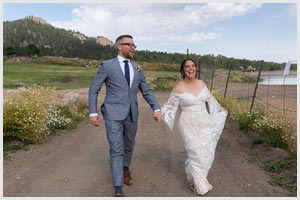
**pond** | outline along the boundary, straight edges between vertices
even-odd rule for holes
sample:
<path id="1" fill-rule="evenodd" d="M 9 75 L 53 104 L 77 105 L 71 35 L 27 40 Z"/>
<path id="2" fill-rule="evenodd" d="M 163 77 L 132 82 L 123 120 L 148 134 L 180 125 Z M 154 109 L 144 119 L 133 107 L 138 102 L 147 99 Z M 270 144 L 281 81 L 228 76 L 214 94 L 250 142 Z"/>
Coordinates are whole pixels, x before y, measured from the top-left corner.
<path id="1" fill-rule="evenodd" d="M 297 76 L 293 75 L 289 75 L 284 78 L 283 76 L 261 76 L 262 81 L 259 82 L 259 85 L 297 85 Z"/>

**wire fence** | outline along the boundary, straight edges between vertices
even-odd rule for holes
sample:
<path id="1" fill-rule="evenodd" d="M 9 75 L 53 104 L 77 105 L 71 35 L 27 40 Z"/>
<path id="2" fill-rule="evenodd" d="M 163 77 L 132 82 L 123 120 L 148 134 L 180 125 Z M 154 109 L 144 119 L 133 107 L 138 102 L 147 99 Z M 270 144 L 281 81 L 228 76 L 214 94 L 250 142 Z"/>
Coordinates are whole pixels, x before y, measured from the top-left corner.
<path id="1" fill-rule="evenodd" d="M 260 71 L 250 72 L 239 70 L 231 70 L 229 66 L 229 70 L 218 69 L 214 66 L 210 67 L 200 67 L 198 70 L 198 77 L 205 81 L 208 87 L 213 91 L 218 91 L 218 93 L 224 94 L 224 97 L 228 96 L 239 99 L 242 99 L 247 102 L 249 108 L 249 112 L 251 112 L 252 108 L 256 106 L 264 107 L 271 112 L 275 111 L 278 113 L 288 114 L 296 120 L 297 102 L 297 71 L 290 71 L 290 75 L 283 76 L 283 71 Z M 241 78 L 243 80 L 237 81 L 234 80 Z M 248 78 L 248 81 L 244 81 Z"/>

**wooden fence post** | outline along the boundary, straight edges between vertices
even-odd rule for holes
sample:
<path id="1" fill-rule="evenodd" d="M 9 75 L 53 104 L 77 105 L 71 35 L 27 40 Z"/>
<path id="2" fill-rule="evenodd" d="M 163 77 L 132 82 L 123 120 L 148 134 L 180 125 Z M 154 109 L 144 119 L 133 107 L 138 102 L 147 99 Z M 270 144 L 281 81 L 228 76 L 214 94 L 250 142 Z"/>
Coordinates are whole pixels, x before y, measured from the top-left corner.
<path id="1" fill-rule="evenodd" d="M 197 79 L 200 79 L 200 76 L 201 72 L 200 74 L 201 70 L 201 61 L 202 60 L 198 59 L 197 73 L 196 75 Z"/>
<path id="2" fill-rule="evenodd" d="M 210 89 L 212 92 L 213 86 L 214 75 L 216 67 L 216 62 L 214 62 L 212 71 L 211 84 Z"/>
<path id="3" fill-rule="evenodd" d="M 226 96 L 227 90 L 230 77 L 232 66 L 232 64 L 230 64 L 229 69 L 228 75 L 225 88 L 224 95 L 224 99 Z"/>
<path id="4" fill-rule="evenodd" d="M 263 61 L 261 61 L 260 68 L 257 79 L 256 84 L 255 86 L 253 95 L 252 100 L 251 106 L 249 111 L 249 115 L 252 111 L 252 110 L 254 103 L 256 95 L 258 85 L 258 81 L 259 82 L 262 69 L 263 65 Z"/>

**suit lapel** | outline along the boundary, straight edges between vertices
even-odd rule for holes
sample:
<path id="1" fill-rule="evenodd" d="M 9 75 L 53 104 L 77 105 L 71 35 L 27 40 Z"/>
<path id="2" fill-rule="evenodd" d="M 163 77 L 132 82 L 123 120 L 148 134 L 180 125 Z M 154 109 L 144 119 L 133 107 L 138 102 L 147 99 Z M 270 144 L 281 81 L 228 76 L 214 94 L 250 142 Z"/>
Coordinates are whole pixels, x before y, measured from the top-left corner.
<path id="1" fill-rule="evenodd" d="M 116 69 L 116 73 L 119 78 L 119 81 L 120 79 L 123 83 L 123 84 L 128 86 L 126 79 L 122 71 L 118 58 L 116 57 L 114 60 L 114 65 Z"/>
<path id="2" fill-rule="evenodd" d="M 131 63 L 132 63 L 133 70 L 134 74 L 132 84 L 134 84 L 138 79 L 138 71 L 136 69 L 137 65 L 138 67 L 137 63 L 136 63 L 132 61 Z"/>

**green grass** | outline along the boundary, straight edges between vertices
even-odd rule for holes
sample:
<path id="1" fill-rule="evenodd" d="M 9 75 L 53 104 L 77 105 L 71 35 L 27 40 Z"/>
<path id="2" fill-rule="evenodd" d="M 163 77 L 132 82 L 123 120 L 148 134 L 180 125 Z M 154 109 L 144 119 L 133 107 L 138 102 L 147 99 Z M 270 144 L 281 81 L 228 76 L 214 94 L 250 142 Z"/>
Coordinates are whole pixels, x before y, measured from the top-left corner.
<path id="1" fill-rule="evenodd" d="M 297 195 L 297 178 L 296 174 L 292 177 L 273 177 L 271 181 L 267 181 L 272 185 L 278 185 L 287 189 L 291 192 L 291 196 L 292 196 L 296 197 Z"/>
<path id="2" fill-rule="evenodd" d="M 241 82 L 246 83 L 255 83 L 257 81 L 257 77 L 252 77 L 247 74 L 242 73 L 238 72 L 232 72 L 231 75 L 231 80 L 232 82 L 236 82 L 241 83 Z"/>
<path id="3" fill-rule="evenodd" d="M 28 143 L 22 142 L 18 140 L 11 140 L 5 141 L 4 139 L 3 144 L 3 157 L 5 158 L 10 154 L 8 153 L 13 153 L 18 151 L 21 150 L 28 150 Z"/>
<path id="4" fill-rule="evenodd" d="M 291 192 L 291 196 L 296 196 L 297 190 L 297 174 L 296 172 L 287 176 L 280 173 L 284 171 L 284 170 L 288 170 L 293 164 L 295 166 L 297 162 L 295 158 L 288 158 L 290 159 L 282 160 L 274 160 L 263 162 L 261 167 L 266 171 L 271 172 L 272 174 L 272 179 L 268 182 L 272 185 L 278 185 L 287 189 Z"/>
<path id="5" fill-rule="evenodd" d="M 181 75 L 179 72 L 171 71 L 145 71 L 145 75 L 150 87 L 153 91 L 165 91 L 170 92 L 174 86 L 181 77 Z"/>
<path id="6" fill-rule="evenodd" d="M 26 63 L 18 62 L 12 63 L 4 62 L 3 71 L 3 88 L 8 89 L 12 89 L 21 87 L 34 85 L 49 86 L 55 87 L 57 89 L 72 89 L 85 88 L 89 86 L 99 67 L 88 68 L 75 66 L 69 66 L 53 64 L 42 64 Z M 152 81 L 155 81 L 159 77 L 180 77 L 180 73 L 175 71 L 145 71 L 145 76 L 150 85 Z"/>
<path id="7" fill-rule="evenodd" d="M 165 77 L 179 77 L 181 76 L 179 72 L 173 71 L 145 71 L 144 73 L 146 77 L 152 78 Z"/>
<path id="8" fill-rule="evenodd" d="M 277 161 L 271 160 L 273 161 L 267 161 L 263 163 L 263 167 L 266 171 L 271 172 L 280 173 L 285 169 L 289 168 L 291 166 L 292 162 L 292 160 L 290 159 L 286 160 L 281 160 Z"/>
<path id="9" fill-rule="evenodd" d="M 15 88 L 37 84 L 43 86 L 54 86 L 58 89 L 70 89 L 83 88 L 88 87 L 95 74 L 96 74 L 97 68 L 74 67 L 72 66 L 51 65 L 43 64 L 17 63 L 16 63 L 4 63 L 3 70 L 3 87 L 7 89 L 11 88 Z"/>

